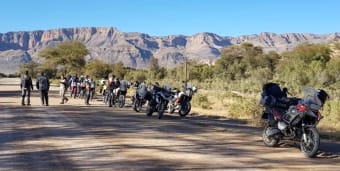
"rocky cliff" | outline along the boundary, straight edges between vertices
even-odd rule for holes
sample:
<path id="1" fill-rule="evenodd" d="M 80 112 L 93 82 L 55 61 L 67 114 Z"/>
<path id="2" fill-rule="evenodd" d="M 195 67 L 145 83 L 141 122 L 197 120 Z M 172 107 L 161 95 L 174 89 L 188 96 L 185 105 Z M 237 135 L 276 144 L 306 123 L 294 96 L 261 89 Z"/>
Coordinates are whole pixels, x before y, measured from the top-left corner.
<path id="1" fill-rule="evenodd" d="M 67 40 L 77 40 L 83 42 L 87 47 L 90 53 L 86 58 L 87 60 L 96 59 L 111 63 L 123 62 L 125 66 L 136 68 L 146 68 L 151 56 L 158 58 L 161 66 L 168 67 L 173 67 L 184 62 L 185 58 L 194 59 L 203 63 L 211 63 L 219 57 L 223 47 L 235 44 L 240 44 L 244 42 L 249 42 L 255 45 L 263 47 L 265 51 L 274 51 L 281 52 L 292 49 L 302 42 L 319 43 L 323 43 L 340 39 L 340 33 L 324 34 L 324 35 L 301 33 L 289 33 L 285 34 L 265 33 L 261 33 L 257 35 L 247 35 L 236 37 L 225 37 L 210 33 L 199 33 L 191 36 L 175 35 L 160 37 L 155 37 L 140 33 L 126 33 L 118 31 L 116 28 L 87 27 L 85 28 L 76 28 L 56 29 L 43 31 L 21 32 L 11 32 L 0 34 L 0 72 L 8 74 L 17 72 L 19 65 L 33 60 L 39 62 L 38 53 L 42 49 Z"/>

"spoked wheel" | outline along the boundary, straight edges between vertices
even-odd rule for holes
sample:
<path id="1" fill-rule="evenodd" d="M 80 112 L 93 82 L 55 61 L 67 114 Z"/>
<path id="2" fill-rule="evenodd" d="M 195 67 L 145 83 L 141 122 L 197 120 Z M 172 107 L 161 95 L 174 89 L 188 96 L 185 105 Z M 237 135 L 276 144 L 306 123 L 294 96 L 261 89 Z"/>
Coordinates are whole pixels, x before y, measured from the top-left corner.
<path id="1" fill-rule="evenodd" d="M 119 97 L 118 101 L 119 105 L 118 104 L 119 108 L 120 108 L 124 107 L 125 103 L 125 96 L 123 95 L 119 95 Z"/>
<path id="2" fill-rule="evenodd" d="M 179 111 L 179 115 L 182 117 L 184 117 L 189 114 L 189 113 L 191 110 L 191 106 L 190 102 L 185 102 L 181 107 Z"/>
<path id="3" fill-rule="evenodd" d="M 268 136 L 268 132 L 272 131 L 270 130 L 274 128 L 270 127 L 267 126 L 263 131 L 262 135 L 263 141 L 266 146 L 272 147 L 276 147 L 278 145 L 279 141 L 279 139 L 277 137 L 273 136 Z"/>
<path id="4" fill-rule="evenodd" d="M 310 158 L 315 157 L 316 154 L 319 148 L 320 140 L 319 134 L 316 128 L 312 127 L 314 128 L 309 128 L 305 129 L 305 136 L 302 136 L 301 141 L 301 150 L 304 154 L 305 156 Z"/>
<path id="5" fill-rule="evenodd" d="M 133 106 L 133 108 L 136 112 L 140 112 L 142 108 L 142 101 L 139 99 L 135 99 Z"/>
<path id="6" fill-rule="evenodd" d="M 148 116 L 152 116 L 154 110 L 154 106 L 151 104 L 154 104 L 150 102 L 148 105 L 147 110 L 146 116 L 147 115 Z"/>

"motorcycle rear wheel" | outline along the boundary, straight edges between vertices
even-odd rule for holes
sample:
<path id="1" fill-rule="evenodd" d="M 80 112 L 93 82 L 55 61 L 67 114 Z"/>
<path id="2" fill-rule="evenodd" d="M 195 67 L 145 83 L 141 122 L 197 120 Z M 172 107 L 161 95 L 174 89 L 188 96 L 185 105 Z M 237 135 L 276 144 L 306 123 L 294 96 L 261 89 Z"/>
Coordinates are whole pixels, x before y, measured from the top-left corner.
<path id="1" fill-rule="evenodd" d="M 274 136 L 269 137 L 266 133 L 268 129 L 270 129 L 272 128 L 267 126 L 263 131 L 262 135 L 263 141 L 265 145 L 270 147 L 274 147 L 278 146 L 279 140 L 279 139 Z"/>
<path id="2" fill-rule="evenodd" d="M 301 141 L 301 145 L 300 143 L 301 150 L 304 154 L 307 157 L 311 158 L 315 157 L 317 153 L 319 148 L 320 140 L 319 134 L 316 128 L 314 127 L 309 128 L 305 129 L 306 139 L 307 140 L 306 142 L 302 136 Z"/>

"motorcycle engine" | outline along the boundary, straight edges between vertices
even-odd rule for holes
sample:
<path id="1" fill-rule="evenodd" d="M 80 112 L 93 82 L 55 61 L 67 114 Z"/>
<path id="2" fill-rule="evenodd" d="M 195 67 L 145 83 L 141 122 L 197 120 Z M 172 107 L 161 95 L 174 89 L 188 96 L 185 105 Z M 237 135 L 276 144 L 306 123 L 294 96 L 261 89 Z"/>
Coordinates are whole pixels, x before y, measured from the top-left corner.
<path id="1" fill-rule="evenodd" d="M 278 128 L 282 131 L 286 129 L 288 125 L 283 121 L 279 121 L 278 124 Z"/>

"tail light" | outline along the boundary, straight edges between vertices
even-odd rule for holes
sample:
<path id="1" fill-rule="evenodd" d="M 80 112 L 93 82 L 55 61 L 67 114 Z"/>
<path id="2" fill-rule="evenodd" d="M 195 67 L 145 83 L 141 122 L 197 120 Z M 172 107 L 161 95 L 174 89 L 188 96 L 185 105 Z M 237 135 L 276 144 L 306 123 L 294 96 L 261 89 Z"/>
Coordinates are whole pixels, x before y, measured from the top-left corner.
<path id="1" fill-rule="evenodd" d="M 306 106 L 302 105 L 303 104 L 299 104 L 298 103 L 297 108 L 298 111 L 303 113 L 307 111 L 307 110 Z"/>
<path id="2" fill-rule="evenodd" d="M 278 112 L 276 110 L 272 110 L 272 114 L 273 114 L 275 120 L 279 121 L 282 120 L 282 115 Z"/>

